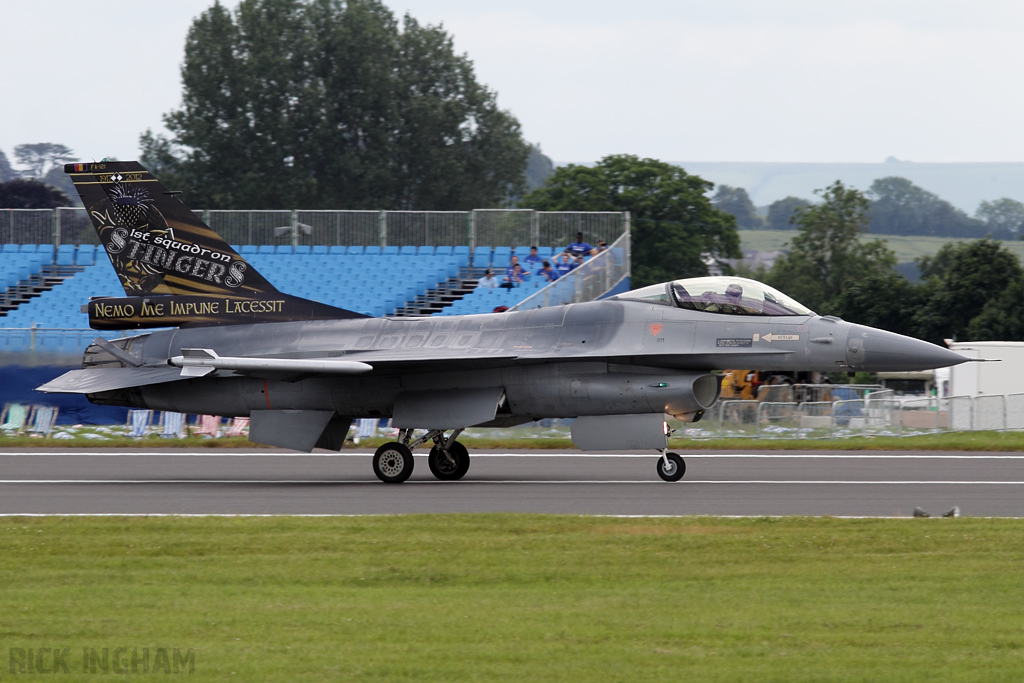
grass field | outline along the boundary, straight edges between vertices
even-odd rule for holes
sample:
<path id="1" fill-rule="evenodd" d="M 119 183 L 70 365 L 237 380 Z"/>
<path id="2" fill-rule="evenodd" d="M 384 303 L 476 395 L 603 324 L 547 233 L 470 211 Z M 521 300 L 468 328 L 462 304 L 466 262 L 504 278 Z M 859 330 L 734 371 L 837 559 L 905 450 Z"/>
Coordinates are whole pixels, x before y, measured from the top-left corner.
<path id="1" fill-rule="evenodd" d="M 1024 669 L 1024 521 L 973 519 L 846 520 L 795 518 L 771 519 L 625 519 L 508 515 L 439 515 L 341 518 L 6 518 L 0 521 L 0 643 L 10 649 L 70 648 L 67 680 L 125 679 L 121 674 L 82 674 L 82 649 L 193 648 L 195 679 L 255 681 L 391 681 L 395 680 L 604 681 L 1000 681 L 1020 680 Z"/>
<path id="2" fill-rule="evenodd" d="M 924 256 L 931 256 L 937 253 L 942 246 L 951 242 L 973 241 L 967 238 L 946 238 L 919 236 L 874 235 L 869 233 L 863 236 L 863 240 L 881 239 L 886 241 L 889 248 L 895 252 L 899 263 L 907 263 Z M 755 231 L 745 230 L 739 232 L 743 249 L 748 250 L 772 251 L 784 249 L 786 244 L 796 235 L 797 231 Z M 1024 262 L 1024 241 L 1005 241 L 1001 244 L 1015 253 Z"/>
<path id="3" fill-rule="evenodd" d="M 980 432 L 953 432 L 905 437 L 857 437 L 842 439 L 746 439 L 742 438 L 702 440 L 685 438 L 670 439 L 670 449 L 682 451 L 722 450 L 919 450 L 1024 451 L 1024 432 Z M 141 439 L 117 437 L 102 441 L 84 438 L 68 439 L 48 439 L 25 436 L 0 438 L 0 448 L 133 448 L 143 450 L 167 448 L 209 449 L 212 453 L 220 449 L 245 448 L 267 448 L 241 437 L 211 439 L 203 437 L 167 440 L 152 435 Z M 506 438 L 467 437 L 459 439 L 472 451 L 483 449 L 576 449 L 569 438 Z M 386 442 L 388 438 L 378 437 L 363 440 L 359 446 L 348 443 L 346 449 L 372 449 Z"/>

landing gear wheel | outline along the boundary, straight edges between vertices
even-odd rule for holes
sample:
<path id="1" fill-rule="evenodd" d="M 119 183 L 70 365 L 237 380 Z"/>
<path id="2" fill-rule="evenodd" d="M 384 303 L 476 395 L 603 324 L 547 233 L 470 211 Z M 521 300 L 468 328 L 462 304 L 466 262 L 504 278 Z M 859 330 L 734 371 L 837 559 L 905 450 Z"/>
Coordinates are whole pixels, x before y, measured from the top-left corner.
<path id="1" fill-rule="evenodd" d="M 373 457 L 373 469 L 376 476 L 385 483 L 400 483 L 405 481 L 411 476 L 414 465 L 412 451 L 404 445 L 398 442 L 389 442 L 378 448 Z"/>
<path id="2" fill-rule="evenodd" d="M 659 458 L 657 462 L 657 472 L 659 477 L 665 481 L 670 482 L 674 482 L 678 481 L 684 476 L 686 468 L 685 463 L 678 454 L 670 452 L 666 454 L 664 458 Z M 665 459 L 667 458 L 668 462 L 666 467 Z"/>
<path id="3" fill-rule="evenodd" d="M 428 455 L 428 465 L 432 474 L 439 480 L 452 481 L 459 480 L 467 473 L 470 463 L 470 459 L 467 448 L 456 440 L 448 450 L 451 460 L 444 455 L 439 446 L 432 447 Z"/>

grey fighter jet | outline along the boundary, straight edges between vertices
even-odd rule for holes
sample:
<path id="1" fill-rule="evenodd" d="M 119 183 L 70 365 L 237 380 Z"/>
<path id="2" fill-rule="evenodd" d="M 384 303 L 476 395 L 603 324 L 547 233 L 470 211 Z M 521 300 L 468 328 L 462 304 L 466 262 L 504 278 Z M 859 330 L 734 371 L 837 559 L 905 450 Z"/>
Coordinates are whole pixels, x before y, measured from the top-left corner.
<path id="1" fill-rule="evenodd" d="M 405 482 L 413 471 L 413 448 L 431 443 L 427 463 L 436 478 L 455 481 L 466 474 L 471 458 L 457 438 L 467 427 L 505 427 L 545 418 L 574 418 L 573 443 L 585 450 L 651 449 L 660 452 L 656 473 L 666 481 L 678 481 L 686 470 L 682 458 L 668 451 L 664 415 L 695 422 L 719 399 L 720 379 L 713 371 L 745 366 L 780 371 L 907 371 L 956 365 L 967 358 L 927 342 L 817 314 L 763 283 L 736 277 L 701 277 L 654 285 L 599 301 L 507 313 L 423 318 L 373 318 L 280 293 L 136 161 L 66 165 L 128 296 L 89 300 L 90 325 L 99 329 L 177 326 L 112 341 L 97 339 L 84 353 L 83 366 L 40 387 L 41 391 L 85 394 L 94 403 L 202 414 L 251 417 L 250 441 L 309 452 L 315 447 L 339 450 L 354 418 L 390 418 L 400 437 L 376 450 L 373 471 L 385 483 Z"/>

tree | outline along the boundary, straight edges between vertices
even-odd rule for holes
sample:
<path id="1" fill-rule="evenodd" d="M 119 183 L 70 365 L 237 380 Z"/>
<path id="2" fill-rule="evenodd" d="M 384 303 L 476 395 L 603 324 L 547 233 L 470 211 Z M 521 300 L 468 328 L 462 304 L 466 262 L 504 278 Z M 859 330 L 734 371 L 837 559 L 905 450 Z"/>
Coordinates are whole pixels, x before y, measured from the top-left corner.
<path id="1" fill-rule="evenodd" d="M 984 222 L 989 235 L 998 239 L 1016 239 L 1020 236 L 1024 236 L 1024 203 L 1008 198 L 1003 198 L 992 201 L 982 201 L 975 214 L 975 218 Z"/>
<path id="2" fill-rule="evenodd" d="M 987 302 L 979 315 L 972 319 L 968 327 L 967 338 L 972 341 L 1024 341 L 1024 308 L 1019 304 L 1024 298 L 1024 280 L 1015 280 L 999 296 Z"/>
<path id="3" fill-rule="evenodd" d="M 948 202 L 900 177 L 893 176 L 874 180 L 868 192 L 870 199 L 871 229 L 875 234 L 980 237 L 985 235 L 985 225 L 980 221 L 971 218 Z"/>
<path id="4" fill-rule="evenodd" d="M 527 191 L 531 191 L 543 186 L 546 181 L 554 173 L 554 165 L 551 159 L 542 153 L 541 148 L 539 144 L 530 144 L 530 151 L 525 171 L 525 178 Z"/>
<path id="5" fill-rule="evenodd" d="M 830 311 L 847 321 L 866 325 L 910 336 L 916 336 L 918 331 L 913 318 L 922 305 L 924 294 L 921 288 L 893 270 L 885 271 L 876 269 L 867 275 L 853 280 L 834 298 Z"/>
<path id="6" fill-rule="evenodd" d="M 0 149 L 0 183 L 4 183 L 19 177 L 11 166 L 5 154 Z"/>
<path id="7" fill-rule="evenodd" d="M 0 208 L 41 209 L 49 209 L 71 205 L 70 201 L 60 190 L 33 179 L 15 179 L 4 183 L 0 183 Z"/>
<path id="8" fill-rule="evenodd" d="M 1008 302 L 1004 301 L 1004 293 L 1009 292 L 1024 278 L 1024 271 L 1015 255 L 995 241 L 986 239 L 976 241 L 945 244 L 934 257 L 920 260 L 921 275 L 925 280 L 926 302 L 914 319 L 920 337 L 940 344 L 944 338 L 967 339 L 971 334 L 972 321 L 990 307 L 988 319 L 1002 311 L 1015 315 L 1020 301 Z M 985 322 L 986 330 L 995 330 L 991 322 Z"/>
<path id="9" fill-rule="evenodd" d="M 14 147 L 14 155 L 19 164 L 24 167 L 23 175 L 37 179 L 42 180 L 51 169 L 59 167 L 63 164 L 74 160 L 74 155 L 71 149 L 63 145 L 48 142 L 44 143 L 24 144 Z"/>
<path id="10" fill-rule="evenodd" d="M 814 192 L 822 197 L 822 203 L 799 208 L 795 219 L 800 232 L 791 242 L 789 253 L 776 261 L 770 273 L 770 282 L 814 310 L 828 312 L 838 308 L 837 298 L 855 283 L 866 278 L 881 278 L 891 271 L 896 262 L 895 254 L 880 240 L 860 243 L 861 233 L 866 232 L 868 201 L 862 192 L 837 182 L 827 188 Z"/>
<path id="11" fill-rule="evenodd" d="M 797 209 L 811 205 L 810 200 L 788 196 L 783 199 L 778 200 L 769 205 L 765 228 L 772 230 L 792 230 L 796 229 L 795 221 Z"/>
<path id="12" fill-rule="evenodd" d="M 751 230 L 762 229 L 764 225 L 763 218 L 756 213 L 756 209 L 746 190 L 726 185 L 719 185 L 711 200 L 714 207 L 721 211 L 731 214 L 735 217 L 738 229 Z"/>
<path id="13" fill-rule="evenodd" d="M 549 211 L 629 211 L 632 219 L 632 282 L 635 287 L 681 278 L 708 274 L 706 259 L 741 258 L 740 244 L 734 217 L 714 208 L 705 193 L 713 189 L 713 184 L 665 162 L 628 155 L 613 155 L 604 158 L 593 167 L 571 165 L 557 168 L 544 186 L 530 193 L 520 202 L 520 206 Z"/>
<path id="14" fill-rule="evenodd" d="M 495 94 L 477 82 L 468 56 L 455 54 L 450 36 L 440 26 L 423 26 L 407 14 L 401 25 L 379 0 L 242 0 L 233 13 L 216 3 L 193 22 L 186 42 L 183 68 L 183 107 L 164 116 L 171 140 L 147 132 L 140 138 L 144 158 L 187 194 L 189 203 L 214 208 L 451 209 L 498 206 L 522 192 L 529 148 L 522 139 L 518 120 L 497 106 Z"/>

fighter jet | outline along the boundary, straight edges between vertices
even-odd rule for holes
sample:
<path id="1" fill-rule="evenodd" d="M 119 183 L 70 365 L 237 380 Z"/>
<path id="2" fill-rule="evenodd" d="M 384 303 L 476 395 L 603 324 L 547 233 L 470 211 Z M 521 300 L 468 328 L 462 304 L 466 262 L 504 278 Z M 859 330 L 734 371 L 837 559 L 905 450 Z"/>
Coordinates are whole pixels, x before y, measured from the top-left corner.
<path id="1" fill-rule="evenodd" d="M 457 438 L 468 427 L 506 427 L 546 418 L 573 418 L 572 439 L 583 450 L 649 449 L 658 452 L 657 474 L 666 481 L 679 481 L 686 469 L 681 456 L 668 452 L 664 415 L 696 422 L 719 398 L 721 377 L 713 372 L 740 366 L 782 371 L 910 371 L 960 364 L 968 359 L 931 343 L 817 314 L 768 285 L 737 277 L 699 277 L 652 285 L 598 301 L 504 313 L 443 317 L 375 318 L 282 294 L 136 161 L 66 165 L 128 297 L 91 298 L 87 307 L 91 326 L 98 329 L 174 327 L 110 341 L 98 338 L 84 353 L 82 366 L 38 387 L 41 391 L 85 394 L 92 403 L 192 413 L 250 417 L 250 441 L 308 452 L 315 448 L 340 450 L 354 418 L 391 418 L 399 438 L 378 448 L 372 470 L 383 483 L 403 483 L 414 470 L 413 449 L 430 443 L 427 463 L 437 479 L 458 480 L 467 473 L 471 457 Z"/>

